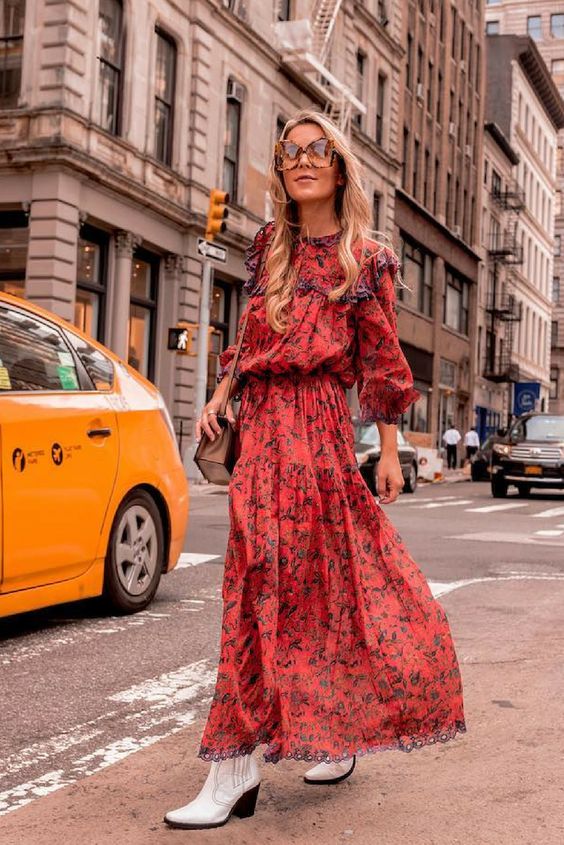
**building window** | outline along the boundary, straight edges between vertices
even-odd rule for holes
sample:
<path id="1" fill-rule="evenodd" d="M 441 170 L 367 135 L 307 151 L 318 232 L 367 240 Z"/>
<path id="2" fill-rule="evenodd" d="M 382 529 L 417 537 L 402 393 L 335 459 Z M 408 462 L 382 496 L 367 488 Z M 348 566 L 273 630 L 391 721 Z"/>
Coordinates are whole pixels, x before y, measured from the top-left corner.
<path id="1" fill-rule="evenodd" d="M 228 84 L 226 115 L 226 123 L 224 149 L 223 187 L 229 194 L 231 202 L 237 202 L 238 169 L 243 89 L 241 85 L 230 78 Z"/>
<path id="2" fill-rule="evenodd" d="M 501 177 L 499 173 L 492 167 L 491 180 L 491 191 L 493 196 L 498 197 L 502 194 L 502 186 Z"/>
<path id="3" fill-rule="evenodd" d="M 402 188 L 407 191 L 407 163 L 409 140 L 409 130 L 407 126 L 404 126 L 403 133 L 403 145 L 402 168 Z"/>
<path id="4" fill-rule="evenodd" d="M 486 35 L 494 35 L 499 34 L 500 31 L 499 20 L 494 20 L 486 22 Z"/>
<path id="5" fill-rule="evenodd" d="M 100 342 L 104 342 L 104 321 L 106 294 L 107 260 L 108 252 L 108 237 L 105 233 L 88 226 L 82 226 L 78 245 L 77 268 L 77 284 L 74 319 L 74 324 L 84 332 Z"/>
<path id="6" fill-rule="evenodd" d="M 420 148 L 420 141 L 415 138 L 414 145 L 413 155 L 412 182 L 412 194 L 416 199 L 418 196 L 418 176 L 419 170 Z"/>
<path id="7" fill-rule="evenodd" d="M 534 16 L 529 16 L 527 19 L 527 33 L 535 40 L 540 40 L 542 37 L 542 29 L 541 16 L 536 15 Z"/>
<path id="8" fill-rule="evenodd" d="M 375 138 L 376 142 L 379 146 L 383 146 L 384 140 L 384 121 L 386 98 L 387 77 L 383 74 L 379 72 L 378 77 L 376 104 L 376 134 Z"/>
<path id="9" fill-rule="evenodd" d="M 551 63 L 551 70 L 553 74 L 564 74 L 564 59 L 553 59 Z"/>
<path id="10" fill-rule="evenodd" d="M 120 131 L 121 89 L 123 65 L 123 10 L 120 0 L 100 0 L 98 23 L 98 47 L 99 73 L 96 112 L 96 121 L 104 130 L 117 135 Z"/>
<path id="11" fill-rule="evenodd" d="M 129 318 L 128 363 L 146 377 L 153 381 L 154 375 L 155 341 L 159 262 L 159 257 L 138 249 L 134 254 L 132 262 L 130 311 Z"/>
<path id="12" fill-rule="evenodd" d="M 373 192 L 373 223 L 375 231 L 380 231 L 381 215 L 381 205 L 382 195 L 378 192 Z"/>
<path id="13" fill-rule="evenodd" d="M 465 335 L 469 334 L 468 333 L 469 287 L 469 283 L 449 270 L 447 270 L 444 300 L 443 321 L 445 325 Z"/>
<path id="14" fill-rule="evenodd" d="M 564 39 L 564 15 L 563 13 L 551 14 L 551 35 L 555 38 Z"/>
<path id="15" fill-rule="evenodd" d="M 559 368 L 553 365 L 550 369 L 550 386 L 549 399 L 558 399 L 559 397 L 558 389 L 559 385 Z"/>
<path id="16" fill-rule="evenodd" d="M 23 297 L 25 292 L 25 282 L 29 232 L 27 215 L 22 211 L 0 212 L 0 290 L 13 295 Z"/>
<path id="17" fill-rule="evenodd" d="M 401 302 L 427 316 L 432 316 L 432 289 L 433 259 L 432 255 L 415 243 L 405 237 L 402 240 L 402 277 L 409 289 L 401 287 L 398 290 L 398 298 Z"/>
<path id="18" fill-rule="evenodd" d="M 406 73 L 406 85 L 409 90 L 412 90 L 413 86 L 413 37 L 411 33 L 407 33 Z"/>
<path id="19" fill-rule="evenodd" d="M 25 0 L 0 0 L 0 109 L 17 108 L 20 95 L 25 7 Z"/>
<path id="20" fill-rule="evenodd" d="M 554 320 L 551 323 L 551 348 L 555 348 L 558 344 L 558 321 Z"/>
<path id="21" fill-rule="evenodd" d="M 357 99 L 364 103 L 365 99 L 365 82 L 366 54 L 361 50 L 357 50 L 356 57 L 356 66 L 357 70 L 356 81 L 356 93 Z M 361 129 L 363 122 L 363 115 L 359 112 L 354 114 L 353 121 Z"/>
<path id="22" fill-rule="evenodd" d="M 174 113 L 174 101 L 176 70 L 176 47 L 174 41 L 167 35 L 156 28 L 157 46 L 155 85 L 155 157 L 169 166 L 172 159 L 172 148 Z"/>
<path id="23" fill-rule="evenodd" d="M 236 295 L 234 286 L 218 279 L 214 279 L 210 312 L 210 327 L 211 329 L 208 362 L 206 402 L 211 398 L 217 386 L 217 376 L 220 370 L 219 355 L 229 344 L 229 330 L 231 311 L 231 304 L 234 300 Z"/>
<path id="24" fill-rule="evenodd" d="M 554 275 L 552 282 L 552 302 L 556 305 L 558 305 L 560 301 L 560 277 Z"/>
<path id="25" fill-rule="evenodd" d="M 277 19 L 280 21 L 287 21 L 291 20 L 291 0 L 278 0 L 277 7 Z"/>
<path id="26" fill-rule="evenodd" d="M 559 257 L 561 253 L 561 236 L 562 235 L 558 234 L 554 236 L 555 237 L 554 256 Z"/>

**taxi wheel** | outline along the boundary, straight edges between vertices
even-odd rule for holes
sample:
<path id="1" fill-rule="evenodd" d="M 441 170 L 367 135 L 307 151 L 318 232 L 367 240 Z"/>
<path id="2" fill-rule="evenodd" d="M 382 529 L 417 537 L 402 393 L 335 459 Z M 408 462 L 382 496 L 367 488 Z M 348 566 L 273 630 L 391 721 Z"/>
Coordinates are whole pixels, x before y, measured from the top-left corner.
<path id="1" fill-rule="evenodd" d="M 104 596 L 113 609 L 121 613 L 131 613 L 144 609 L 152 600 L 157 590 L 162 570 L 164 549 L 164 534 L 162 520 L 157 506 L 151 496 L 145 490 L 136 490 L 129 494 L 121 504 L 116 514 L 112 528 L 106 560 L 104 587 Z"/>

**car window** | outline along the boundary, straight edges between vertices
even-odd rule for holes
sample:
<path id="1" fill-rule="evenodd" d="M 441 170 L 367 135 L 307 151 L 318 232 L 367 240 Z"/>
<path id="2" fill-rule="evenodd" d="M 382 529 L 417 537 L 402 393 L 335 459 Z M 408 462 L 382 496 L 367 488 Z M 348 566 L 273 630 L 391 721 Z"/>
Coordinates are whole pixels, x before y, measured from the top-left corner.
<path id="1" fill-rule="evenodd" d="M 549 441 L 560 440 L 564 440 L 564 416 L 550 416 L 539 416 L 517 421 L 512 430 L 511 435 L 511 440 L 544 440 Z"/>
<path id="2" fill-rule="evenodd" d="M 401 431 L 397 430 L 397 444 L 401 446 L 406 445 L 406 441 Z"/>
<path id="3" fill-rule="evenodd" d="M 100 351 L 83 339 L 71 332 L 67 332 L 67 337 L 79 357 L 96 389 L 102 391 L 107 391 L 112 389 L 114 380 L 114 368 L 112 362 Z"/>
<path id="4" fill-rule="evenodd" d="M 66 391 L 81 389 L 73 355 L 65 343 L 61 333 L 55 328 L 35 318 L 31 314 L 4 306 L 0 306 L 0 391 Z"/>

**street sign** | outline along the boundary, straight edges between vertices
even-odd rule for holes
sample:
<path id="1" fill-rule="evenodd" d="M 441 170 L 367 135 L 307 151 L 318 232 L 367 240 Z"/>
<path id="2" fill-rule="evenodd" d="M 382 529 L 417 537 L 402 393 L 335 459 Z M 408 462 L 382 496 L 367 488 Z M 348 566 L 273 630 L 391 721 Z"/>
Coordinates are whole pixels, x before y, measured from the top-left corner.
<path id="1" fill-rule="evenodd" d="M 227 258 L 227 248 L 212 243 L 203 238 L 198 238 L 198 252 L 207 258 L 210 258 L 225 263 Z"/>
<path id="2" fill-rule="evenodd" d="M 514 406 L 513 413 L 517 416 L 528 412 L 535 411 L 540 397 L 540 382 L 518 382 L 514 384 Z"/>

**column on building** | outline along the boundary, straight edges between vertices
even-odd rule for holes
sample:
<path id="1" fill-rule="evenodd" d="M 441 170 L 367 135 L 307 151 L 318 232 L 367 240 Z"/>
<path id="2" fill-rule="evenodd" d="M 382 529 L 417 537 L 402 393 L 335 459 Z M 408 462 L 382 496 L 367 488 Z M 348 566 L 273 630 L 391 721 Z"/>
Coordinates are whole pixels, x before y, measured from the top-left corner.
<path id="1" fill-rule="evenodd" d="M 127 361 L 128 355 L 128 331 L 130 304 L 131 278 L 133 250 L 141 243 L 141 238 L 137 235 L 124 230 L 118 230 L 115 234 L 115 266 L 113 300 L 112 321 L 110 332 L 112 350 Z"/>
<path id="2" fill-rule="evenodd" d="M 170 253 L 165 256 L 162 282 L 159 298 L 159 310 L 158 333 L 159 343 L 157 357 L 157 368 L 159 388 L 171 413 L 174 411 L 175 389 L 177 364 L 183 356 L 176 352 L 167 350 L 167 328 L 177 325 L 181 282 L 184 265 L 183 256 L 175 253 Z"/>
<path id="3" fill-rule="evenodd" d="M 77 270 L 77 251 L 79 220 L 80 181 L 67 173 L 51 171 L 43 171 L 33 175 L 29 222 L 29 243 L 25 292 L 29 300 L 52 310 L 65 319 L 73 321 Z"/>

